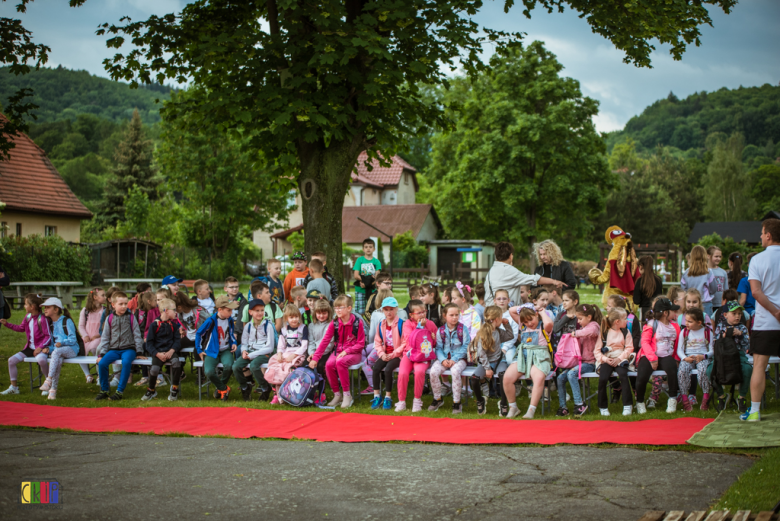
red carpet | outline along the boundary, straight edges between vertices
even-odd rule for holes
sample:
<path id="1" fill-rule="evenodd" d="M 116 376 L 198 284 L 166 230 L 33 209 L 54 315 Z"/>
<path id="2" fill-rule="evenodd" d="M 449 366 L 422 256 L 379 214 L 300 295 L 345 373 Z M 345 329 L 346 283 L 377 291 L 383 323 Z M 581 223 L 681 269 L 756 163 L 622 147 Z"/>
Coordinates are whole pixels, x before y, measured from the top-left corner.
<path id="1" fill-rule="evenodd" d="M 432 418 L 405 416 L 386 416 L 352 413 L 309 411 L 271 411 L 235 407 L 213 408 L 116 408 L 112 407 L 90 408 L 73 408 L 6 402 L 0 402 L 0 424 L 32 427 L 59 428 L 88 432 L 183 433 L 194 435 L 222 435 L 237 438 L 273 438 L 349 442 L 386 441 L 422 441 L 461 444 L 513 444 L 522 443 L 545 444 L 587 444 L 598 443 L 672 445 L 684 444 L 713 419 L 687 418 L 625 422 L 561 420 L 525 420 Z"/>

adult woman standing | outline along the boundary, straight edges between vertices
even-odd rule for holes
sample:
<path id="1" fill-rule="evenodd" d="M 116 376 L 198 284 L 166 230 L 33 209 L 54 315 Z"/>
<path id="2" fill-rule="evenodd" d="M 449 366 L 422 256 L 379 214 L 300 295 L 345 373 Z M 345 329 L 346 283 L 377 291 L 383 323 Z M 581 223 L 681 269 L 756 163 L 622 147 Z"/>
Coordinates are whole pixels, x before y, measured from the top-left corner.
<path id="1" fill-rule="evenodd" d="M 553 240 L 549 239 L 533 245 L 536 256 L 538 265 L 535 270 L 535 274 L 562 282 L 566 285 L 566 289 L 573 289 L 577 287 L 577 280 L 569 263 L 563 259 L 562 253 L 558 245 Z"/>

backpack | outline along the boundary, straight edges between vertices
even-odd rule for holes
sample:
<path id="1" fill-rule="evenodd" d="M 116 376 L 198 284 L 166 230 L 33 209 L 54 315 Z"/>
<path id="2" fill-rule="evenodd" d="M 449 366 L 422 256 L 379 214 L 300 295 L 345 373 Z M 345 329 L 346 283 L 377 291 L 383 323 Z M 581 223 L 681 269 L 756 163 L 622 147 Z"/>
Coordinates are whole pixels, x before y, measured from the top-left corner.
<path id="1" fill-rule="evenodd" d="M 742 383 L 742 375 L 739 349 L 736 342 L 733 337 L 733 328 L 727 328 L 725 336 L 715 340 L 714 345 L 714 352 L 712 373 L 712 380 L 722 386 L 739 384 Z"/>
<path id="2" fill-rule="evenodd" d="M 353 326 L 353 335 L 357 340 L 358 336 L 358 328 L 362 326 L 362 321 L 358 315 L 352 313 L 351 316 L 354 317 Z M 335 318 L 333 322 L 334 330 L 333 338 L 336 346 L 338 345 L 339 339 L 339 319 Z"/>
<path id="3" fill-rule="evenodd" d="M 112 319 L 115 313 L 111 312 L 108 316 L 107 319 L 109 327 L 110 328 L 112 323 Z M 133 321 L 135 317 L 134 316 L 132 312 L 128 315 L 130 316 L 130 320 L 131 328 L 134 326 Z"/>
<path id="4" fill-rule="evenodd" d="M 85 356 L 86 353 L 84 341 L 79 333 L 77 327 L 75 333 L 78 346 L 78 351 L 77 356 Z M 68 328 L 67 326 L 68 318 L 64 316 L 63 325 L 63 330 L 65 334 L 69 336 Z"/>
<path id="5" fill-rule="evenodd" d="M 456 327 L 456 332 L 458 339 L 462 346 L 464 337 L 463 334 L 463 324 L 459 321 Z M 446 338 L 446 325 L 444 325 L 439 328 L 439 334 L 441 341 L 443 347 Z"/>
<path id="6" fill-rule="evenodd" d="M 399 338 L 402 337 L 403 320 L 399 319 L 397 325 L 399 334 Z M 381 340 L 384 341 L 382 330 L 385 329 L 381 327 L 381 322 L 380 324 L 379 331 L 379 335 Z"/>
<path id="7" fill-rule="evenodd" d="M 579 343 L 574 337 L 567 333 L 562 336 L 558 344 L 554 357 L 555 366 L 562 369 L 572 369 L 578 366 L 578 376 L 581 376 L 581 372 L 582 358 Z"/>
<path id="8" fill-rule="evenodd" d="M 291 372 L 285 379 L 278 390 L 278 396 L 281 402 L 297 407 L 301 407 L 314 405 L 319 397 L 324 393 L 325 387 L 325 381 L 318 372 L 308 367 L 298 367 Z"/>
<path id="9" fill-rule="evenodd" d="M 436 356 L 434 348 L 435 344 L 435 339 L 427 328 L 417 328 L 409 335 L 408 342 L 411 348 L 407 355 L 412 362 L 417 363 L 427 362 L 436 359 Z"/>

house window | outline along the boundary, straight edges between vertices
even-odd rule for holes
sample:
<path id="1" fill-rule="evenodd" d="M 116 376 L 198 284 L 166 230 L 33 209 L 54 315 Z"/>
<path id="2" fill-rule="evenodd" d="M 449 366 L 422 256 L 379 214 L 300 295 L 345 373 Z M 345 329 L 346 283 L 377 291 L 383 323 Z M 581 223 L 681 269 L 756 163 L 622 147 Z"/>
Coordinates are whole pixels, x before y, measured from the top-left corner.
<path id="1" fill-rule="evenodd" d="M 8 225 L 7 222 L 2 222 L 0 225 L 0 238 L 6 238 L 7 236 Z"/>
<path id="2" fill-rule="evenodd" d="M 21 237 L 22 233 L 22 223 L 16 223 L 16 235 L 17 237 Z"/>
<path id="3" fill-rule="evenodd" d="M 409 184 L 409 176 L 408 174 L 404 174 L 404 184 L 407 185 Z"/>
<path id="4" fill-rule="evenodd" d="M 55 236 L 57 235 L 57 228 L 56 226 L 52 226 L 46 225 L 45 228 L 45 235 L 46 237 Z"/>

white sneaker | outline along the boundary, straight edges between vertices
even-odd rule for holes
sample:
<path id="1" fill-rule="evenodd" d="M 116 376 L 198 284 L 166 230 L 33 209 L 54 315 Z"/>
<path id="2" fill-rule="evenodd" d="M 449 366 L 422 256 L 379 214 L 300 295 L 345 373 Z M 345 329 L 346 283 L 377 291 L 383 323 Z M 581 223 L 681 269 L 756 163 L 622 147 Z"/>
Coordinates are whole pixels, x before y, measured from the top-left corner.
<path id="1" fill-rule="evenodd" d="M 633 410 L 633 407 L 631 406 L 624 406 L 622 415 L 624 416 L 628 416 L 632 414 Z"/>
<path id="2" fill-rule="evenodd" d="M 55 400 L 57 391 L 53 389 L 48 392 L 48 400 Z"/>
<path id="3" fill-rule="evenodd" d="M 328 406 L 330 406 L 334 407 L 339 405 L 342 401 L 342 393 L 338 392 L 334 394 L 334 398 L 329 402 L 328 401 Z"/>
<path id="4" fill-rule="evenodd" d="M 42 391 L 48 391 L 51 389 L 52 381 L 48 377 L 44 382 L 39 388 Z"/>
<path id="5" fill-rule="evenodd" d="M 351 395 L 350 393 L 344 393 L 343 398 L 341 404 L 341 408 L 348 408 L 352 406 L 354 402 L 354 400 Z"/>
<path id="6" fill-rule="evenodd" d="M 48 396 L 49 392 L 50 391 L 42 391 L 41 394 L 43 396 Z"/>
<path id="7" fill-rule="evenodd" d="M 422 399 L 414 399 L 413 401 L 413 405 L 412 412 L 414 413 L 422 411 L 423 406 L 423 402 Z"/>
<path id="8" fill-rule="evenodd" d="M 510 406 L 507 413 L 506 418 L 513 418 L 519 415 L 520 413 L 519 409 L 515 406 Z"/>
<path id="9" fill-rule="evenodd" d="M 9 388 L 1 393 L 0 394 L 5 395 L 16 394 L 20 394 L 20 392 L 18 386 L 16 386 L 10 385 Z"/>
<path id="10" fill-rule="evenodd" d="M 610 413 L 608 409 L 599 409 L 600 411 L 600 415 L 603 416 L 610 416 Z"/>
<path id="11" fill-rule="evenodd" d="M 112 379 L 110 383 L 110 387 L 118 387 L 119 382 L 119 378 L 117 377 L 116 377 Z"/>
<path id="12" fill-rule="evenodd" d="M 534 418 L 535 410 L 533 410 L 529 408 L 525 415 L 524 414 L 523 419 L 532 419 Z"/>
<path id="13" fill-rule="evenodd" d="M 647 410 L 645 404 L 640 402 L 639 401 L 636 405 L 637 413 L 640 414 L 646 414 Z"/>
<path id="14" fill-rule="evenodd" d="M 654 399 L 650 398 L 647 401 L 647 408 L 656 408 L 656 406 L 657 402 Z"/>
<path id="15" fill-rule="evenodd" d="M 677 399 L 675 398 L 669 398 L 666 411 L 668 413 L 675 413 L 677 409 Z"/>
<path id="16" fill-rule="evenodd" d="M 401 412 L 406 410 L 406 402 L 404 401 L 400 401 L 395 404 L 395 412 Z"/>

